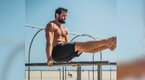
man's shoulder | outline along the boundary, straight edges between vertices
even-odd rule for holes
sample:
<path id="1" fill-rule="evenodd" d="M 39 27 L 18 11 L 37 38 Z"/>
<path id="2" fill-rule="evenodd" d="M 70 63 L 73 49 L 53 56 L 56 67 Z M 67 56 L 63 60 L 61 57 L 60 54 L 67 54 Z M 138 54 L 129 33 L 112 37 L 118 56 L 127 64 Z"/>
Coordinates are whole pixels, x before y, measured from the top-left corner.
<path id="1" fill-rule="evenodd" d="M 68 29 L 64 26 L 63 25 L 64 30 L 68 31 Z"/>
<path id="2" fill-rule="evenodd" d="M 47 23 L 49 24 L 46 25 L 46 30 L 51 30 L 52 31 L 53 30 L 54 32 L 55 28 L 54 23 L 55 22 L 51 21 Z"/>
<path id="3" fill-rule="evenodd" d="M 46 26 L 47 27 L 55 25 L 54 24 L 54 22 L 53 21 L 49 21 Z"/>

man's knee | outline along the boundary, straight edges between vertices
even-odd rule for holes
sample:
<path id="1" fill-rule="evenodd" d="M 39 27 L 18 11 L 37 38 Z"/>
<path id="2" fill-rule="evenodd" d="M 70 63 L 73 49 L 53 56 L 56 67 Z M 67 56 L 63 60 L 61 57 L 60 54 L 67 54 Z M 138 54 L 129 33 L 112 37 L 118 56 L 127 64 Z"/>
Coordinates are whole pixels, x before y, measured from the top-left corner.
<path id="1" fill-rule="evenodd" d="M 75 53 L 77 51 L 81 51 L 82 48 L 81 47 L 80 42 L 76 42 L 75 45 Z"/>
<path id="2" fill-rule="evenodd" d="M 88 46 L 83 45 L 83 42 L 76 42 L 75 47 L 75 51 L 79 51 L 80 53 L 86 51 L 88 49 L 86 47 Z"/>

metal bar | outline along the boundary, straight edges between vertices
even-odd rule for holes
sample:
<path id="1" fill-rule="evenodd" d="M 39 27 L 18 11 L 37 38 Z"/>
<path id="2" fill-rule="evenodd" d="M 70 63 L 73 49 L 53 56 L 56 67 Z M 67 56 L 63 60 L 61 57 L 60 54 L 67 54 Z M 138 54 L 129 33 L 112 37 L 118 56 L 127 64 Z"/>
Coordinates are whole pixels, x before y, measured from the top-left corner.
<path id="1" fill-rule="evenodd" d="M 88 80 L 90 80 L 90 71 L 88 69 Z"/>
<path id="2" fill-rule="evenodd" d="M 65 68 L 65 80 L 67 80 L 67 74 L 66 65 Z"/>
<path id="3" fill-rule="evenodd" d="M 103 66 L 99 65 L 100 69 L 99 68 L 100 74 L 100 79 L 102 80 L 102 67 Z M 100 52 L 100 61 L 104 60 L 103 59 L 103 55 L 101 50 Z"/>
<path id="4" fill-rule="evenodd" d="M 42 80 L 42 70 L 40 70 L 40 74 L 41 80 Z"/>
<path id="5" fill-rule="evenodd" d="M 111 68 L 110 66 L 110 68 L 110 80 L 112 80 L 112 76 L 111 71 L 112 73 Z"/>
<path id="6" fill-rule="evenodd" d="M 33 28 L 37 29 L 41 29 L 45 30 L 45 27 L 37 26 L 35 25 L 25 24 L 25 27 Z M 68 33 L 74 35 L 84 36 L 85 35 L 89 36 L 91 35 L 86 34 L 82 34 L 71 32 Z M 101 39 L 103 38 L 93 37 L 97 39 Z M 93 36 L 91 36 L 91 37 L 92 37 Z"/>
<path id="7" fill-rule="evenodd" d="M 70 62 L 58 63 L 54 63 L 53 66 L 86 66 L 99 65 L 109 65 L 109 61 L 93 61 L 95 62 L 89 61 L 84 61 L 80 62 Z M 47 63 L 26 63 L 25 66 L 48 66 Z"/>
<path id="8" fill-rule="evenodd" d="M 35 38 L 39 32 L 43 30 L 44 29 L 41 29 L 37 31 L 33 37 L 29 46 L 28 59 L 28 63 L 30 63 L 30 55 L 32 44 Z M 28 67 L 28 80 L 30 80 L 30 67 Z"/>
<path id="9" fill-rule="evenodd" d="M 94 64 L 93 66 L 92 77 L 93 79 L 91 80 L 94 80 Z"/>
<path id="10" fill-rule="evenodd" d="M 62 72 L 63 70 L 62 76 L 62 80 L 66 80 L 64 78 L 64 67 L 63 65 L 63 68 Z"/>
<path id="11" fill-rule="evenodd" d="M 109 65 L 117 65 L 117 63 L 115 62 L 110 62 Z"/>
<path id="12" fill-rule="evenodd" d="M 102 77 L 101 70 L 101 65 L 98 65 L 98 80 L 102 80 L 101 75 Z"/>
<path id="13" fill-rule="evenodd" d="M 27 27 L 39 29 L 46 29 L 44 28 L 39 26 L 27 24 L 24 25 Z"/>
<path id="14" fill-rule="evenodd" d="M 59 69 L 59 80 L 61 80 L 61 69 Z"/>
<path id="15" fill-rule="evenodd" d="M 81 80 L 81 66 L 78 66 L 77 69 L 77 80 Z"/>

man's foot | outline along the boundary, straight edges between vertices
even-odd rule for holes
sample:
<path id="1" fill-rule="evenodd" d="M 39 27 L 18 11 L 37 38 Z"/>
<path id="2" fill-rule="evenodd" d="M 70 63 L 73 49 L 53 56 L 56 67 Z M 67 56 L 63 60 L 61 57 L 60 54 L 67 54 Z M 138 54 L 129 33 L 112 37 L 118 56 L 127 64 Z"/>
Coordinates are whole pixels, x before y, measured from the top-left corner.
<path id="1" fill-rule="evenodd" d="M 115 42 L 113 42 L 111 47 L 110 48 L 111 52 L 112 51 L 116 48 L 117 41 L 116 36 L 114 41 Z"/>
<path id="2" fill-rule="evenodd" d="M 108 48 L 112 51 L 116 48 L 116 44 L 117 40 L 116 42 L 116 37 L 112 37 L 108 39 L 109 43 L 108 44 Z"/>

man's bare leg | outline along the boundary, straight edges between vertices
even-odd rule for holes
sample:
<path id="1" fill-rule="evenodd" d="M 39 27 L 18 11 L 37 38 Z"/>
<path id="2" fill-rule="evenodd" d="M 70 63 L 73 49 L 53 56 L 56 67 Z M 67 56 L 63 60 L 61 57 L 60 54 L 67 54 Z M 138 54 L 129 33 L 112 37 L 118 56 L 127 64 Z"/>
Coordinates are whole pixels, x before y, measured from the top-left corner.
<path id="1" fill-rule="evenodd" d="M 112 37 L 110 38 L 98 41 L 94 41 L 82 42 L 76 42 L 75 51 L 84 52 L 88 52 L 92 53 L 107 49 L 114 50 L 116 47 L 116 37 Z"/>
<path id="2" fill-rule="evenodd" d="M 87 52 L 91 53 L 95 53 L 103 50 L 108 49 L 108 47 L 107 46 L 104 46 L 97 48 L 87 51 Z M 116 39 L 113 44 L 113 41 L 111 45 L 110 43 L 110 48 L 109 49 L 112 51 L 116 48 Z"/>
<path id="3" fill-rule="evenodd" d="M 101 47 L 87 51 L 85 52 L 90 53 L 95 53 L 109 48 L 105 46 L 103 46 Z M 116 47 L 114 44 L 112 49 L 109 49 L 112 50 L 113 48 L 113 51 Z M 80 53 L 79 51 L 78 55 Z"/>
<path id="4" fill-rule="evenodd" d="M 87 51 L 86 52 L 90 53 L 94 53 L 104 50 L 109 48 L 105 46 L 103 46 L 101 47 Z"/>

